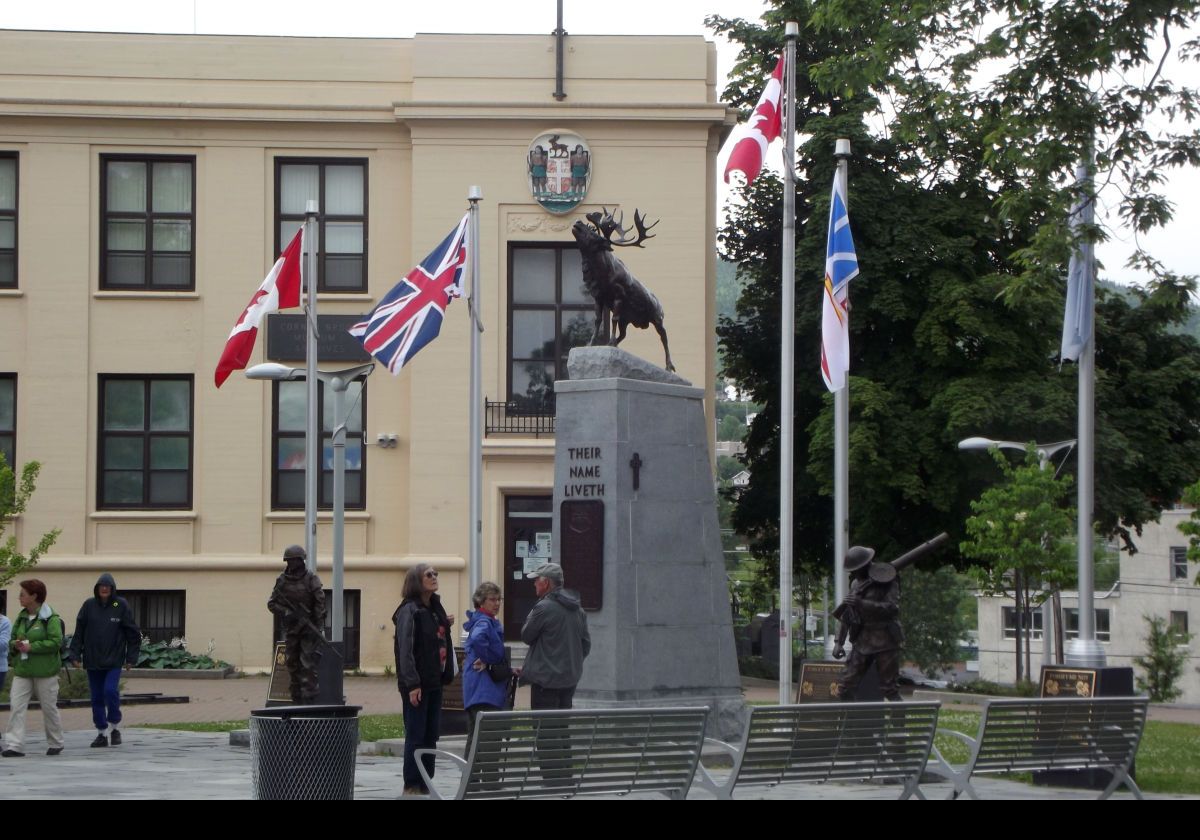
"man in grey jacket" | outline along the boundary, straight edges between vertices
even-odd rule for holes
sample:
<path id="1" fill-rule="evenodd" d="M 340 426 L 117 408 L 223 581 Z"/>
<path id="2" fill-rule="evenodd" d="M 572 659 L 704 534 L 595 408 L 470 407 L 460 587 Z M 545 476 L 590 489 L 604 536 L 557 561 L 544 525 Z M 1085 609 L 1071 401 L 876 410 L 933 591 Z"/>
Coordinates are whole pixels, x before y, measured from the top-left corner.
<path id="1" fill-rule="evenodd" d="M 548 562 L 526 575 L 532 579 L 539 599 L 529 614 L 522 628 L 521 638 L 529 647 L 522 673 L 522 680 L 531 686 L 531 709 L 571 709 L 576 687 L 582 675 L 583 661 L 591 649 L 586 617 L 578 598 L 562 589 L 564 581 L 562 567 Z"/>

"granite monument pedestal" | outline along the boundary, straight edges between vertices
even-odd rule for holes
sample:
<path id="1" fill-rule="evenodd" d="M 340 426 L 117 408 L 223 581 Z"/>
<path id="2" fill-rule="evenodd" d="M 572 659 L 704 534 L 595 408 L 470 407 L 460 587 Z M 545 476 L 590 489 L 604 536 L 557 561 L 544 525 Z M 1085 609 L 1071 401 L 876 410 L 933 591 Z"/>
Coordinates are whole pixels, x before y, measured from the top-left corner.
<path id="1" fill-rule="evenodd" d="M 568 367 L 572 379 L 556 383 L 556 439 L 553 553 L 564 569 L 566 588 L 578 591 L 588 615 L 592 645 L 574 701 L 578 708 L 685 705 L 709 706 L 709 733 L 726 739 L 738 735 L 744 714 L 703 404 L 705 391 L 616 347 L 589 347 L 572 349 Z"/>

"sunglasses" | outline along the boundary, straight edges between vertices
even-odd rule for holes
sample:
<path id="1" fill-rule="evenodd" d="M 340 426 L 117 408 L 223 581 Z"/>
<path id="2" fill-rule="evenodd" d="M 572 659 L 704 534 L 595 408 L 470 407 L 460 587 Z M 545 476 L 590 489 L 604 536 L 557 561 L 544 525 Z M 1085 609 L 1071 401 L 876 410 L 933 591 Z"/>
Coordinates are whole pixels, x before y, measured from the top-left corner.
<path id="1" fill-rule="evenodd" d="M 429 570 L 424 573 L 424 578 L 436 579 L 439 577 L 438 572 L 433 570 Z"/>

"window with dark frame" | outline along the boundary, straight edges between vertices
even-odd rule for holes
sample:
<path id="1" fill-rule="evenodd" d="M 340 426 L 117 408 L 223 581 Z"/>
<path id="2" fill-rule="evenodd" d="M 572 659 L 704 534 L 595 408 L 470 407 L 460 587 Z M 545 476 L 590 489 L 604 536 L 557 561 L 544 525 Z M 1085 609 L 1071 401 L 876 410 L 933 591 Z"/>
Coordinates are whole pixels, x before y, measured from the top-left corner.
<path id="1" fill-rule="evenodd" d="M 305 440 L 307 383 L 303 381 L 282 381 L 273 383 L 272 507 L 277 510 L 304 509 Z M 365 509 L 365 448 L 363 438 L 363 420 L 366 411 L 365 376 L 349 383 L 345 396 L 345 404 L 349 413 L 346 426 L 345 508 L 358 510 Z M 333 470 L 333 395 L 322 382 L 318 390 L 318 411 L 321 418 L 321 479 L 318 486 L 318 506 L 322 509 L 332 508 Z"/>
<path id="2" fill-rule="evenodd" d="M 586 345 L 592 336 L 594 324 L 594 303 L 584 287 L 578 247 L 569 243 L 510 244 L 508 270 L 509 277 L 508 346 L 509 365 L 507 398 L 516 412 L 532 414 L 554 414 L 554 381 L 567 378 L 566 361 L 570 348 Z"/>
<path id="3" fill-rule="evenodd" d="M 1174 581 L 1183 580 L 1189 580 L 1188 569 L 1187 547 L 1173 546 L 1168 549 L 1169 551 L 1171 574 L 1170 580 Z"/>
<path id="4" fill-rule="evenodd" d="M 185 638 L 186 590 L 120 590 L 118 594 L 129 604 L 142 635 L 148 638 L 151 643 L 164 642 Z"/>
<path id="5" fill-rule="evenodd" d="M 1095 619 L 1094 624 L 1096 640 L 1102 642 L 1111 642 L 1110 621 L 1110 611 L 1105 608 L 1095 608 L 1094 613 Z M 1063 628 L 1065 640 L 1078 638 L 1079 632 L 1079 617 L 1078 608 L 1063 608 L 1064 617 Z"/>
<path id="6" fill-rule="evenodd" d="M 190 509 L 192 503 L 193 425 L 193 377 L 187 376 L 101 375 L 100 385 L 97 507 L 101 509 Z"/>
<path id="7" fill-rule="evenodd" d="M 1176 641 L 1177 644 L 1187 644 L 1188 640 L 1189 630 L 1188 612 L 1186 610 L 1178 611 L 1174 610 L 1170 611 L 1169 622 L 1169 629 L 1172 636 Z"/>
<path id="8" fill-rule="evenodd" d="M 1041 640 L 1043 636 L 1043 622 L 1041 610 L 1025 611 L 1023 629 L 1028 629 L 1030 640 Z M 1017 628 L 1016 624 L 1017 612 L 1014 607 L 1002 607 L 1003 635 L 1004 639 L 1017 639 Z"/>
<path id="9" fill-rule="evenodd" d="M 16 468 L 15 452 L 16 394 L 16 375 L 9 373 L 0 373 L 0 452 L 4 457 L 8 465 L 18 472 Z"/>
<path id="10" fill-rule="evenodd" d="M 275 199 L 275 253 L 279 254 L 303 224 L 308 201 L 317 200 L 319 236 L 318 261 L 318 290 L 322 292 L 365 292 L 368 287 L 366 272 L 368 235 L 368 165 L 366 159 L 344 158 L 320 159 L 298 158 L 276 158 Z"/>
<path id="11" fill-rule="evenodd" d="M 101 160 L 100 288 L 108 290 L 137 289 L 159 291 L 191 290 L 195 288 L 195 158 L 191 156 L 158 156 L 102 155 Z"/>
<path id="12" fill-rule="evenodd" d="M 0 151 L 0 288 L 15 288 L 17 284 L 17 210 L 18 188 L 18 157 L 16 153 Z"/>

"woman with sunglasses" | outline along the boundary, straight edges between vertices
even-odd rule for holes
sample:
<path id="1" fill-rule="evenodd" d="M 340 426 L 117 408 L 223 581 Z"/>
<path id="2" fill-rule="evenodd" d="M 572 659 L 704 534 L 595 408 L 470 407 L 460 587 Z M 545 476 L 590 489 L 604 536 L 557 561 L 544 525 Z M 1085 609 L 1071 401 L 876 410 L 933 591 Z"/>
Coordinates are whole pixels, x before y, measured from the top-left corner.
<path id="1" fill-rule="evenodd" d="M 445 612 L 438 595 L 438 572 L 426 563 L 411 568 L 405 578 L 402 591 L 403 600 L 393 616 L 395 627 L 395 655 L 398 686 L 402 696 L 406 738 L 403 763 L 404 795 L 427 795 L 428 791 L 417 768 L 415 750 L 436 748 L 439 732 L 443 687 L 453 680 L 453 653 L 450 632 L 455 617 Z M 430 779 L 434 774 L 434 756 L 424 756 L 423 762 Z"/>

